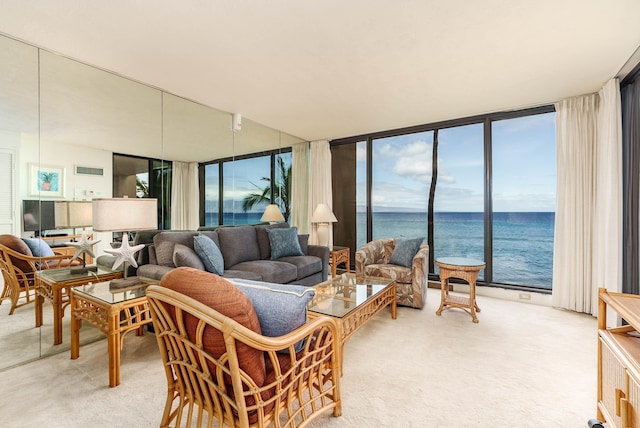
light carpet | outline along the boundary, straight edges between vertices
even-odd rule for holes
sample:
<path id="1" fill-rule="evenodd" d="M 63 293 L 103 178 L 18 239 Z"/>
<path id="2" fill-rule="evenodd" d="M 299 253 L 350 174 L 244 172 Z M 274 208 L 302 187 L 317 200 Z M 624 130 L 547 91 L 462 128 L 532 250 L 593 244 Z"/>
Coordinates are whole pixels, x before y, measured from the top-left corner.
<path id="1" fill-rule="evenodd" d="M 311 423 L 312 427 L 541 427 L 584 428 L 596 409 L 596 320 L 591 316 L 545 307 L 478 296 L 480 324 L 472 324 L 470 316 L 457 309 L 447 310 L 439 317 L 435 315 L 440 299 L 439 290 L 429 289 L 427 303 L 423 310 L 399 307 L 397 319 L 392 321 L 387 307 L 352 337 L 345 347 L 343 376 L 341 380 L 342 416 L 334 419 L 329 411 Z M 121 361 L 121 386 L 108 388 L 108 363 L 105 340 L 81 346 L 79 360 L 70 360 L 67 352 L 0 372 L 3 388 L 0 400 L 0 413 L 4 427 L 158 427 L 166 395 L 166 384 L 155 337 L 146 332 L 141 338 L 131 335 L 126 338 Z"/>

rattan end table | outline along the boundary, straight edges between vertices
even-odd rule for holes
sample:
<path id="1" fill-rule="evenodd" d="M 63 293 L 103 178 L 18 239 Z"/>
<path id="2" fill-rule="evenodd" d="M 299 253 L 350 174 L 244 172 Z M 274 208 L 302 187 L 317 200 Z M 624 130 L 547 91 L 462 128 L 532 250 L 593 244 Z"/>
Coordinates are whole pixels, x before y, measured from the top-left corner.
<path id="1" fill-rule="evenodd" d="M 474 323 L 479 323 L 476 313 L 481 311 L 476 302 L 475 289 L 476 282 L 479 272 L 486 267 L 485 262 L 479 260 L 459 257 L 443 257 L 435 260 L 435 264 L 440 268 L 441 290 L 441 303 L 439 309 L 435 312 L 439 317 L 444 310 L 452 308 L 459 308 L 470 314 Z M 470 288 L 469 297 L 454 295 L 449 294 L 449 278 L 453 277 L 461 279 L 468 282 Z"/>

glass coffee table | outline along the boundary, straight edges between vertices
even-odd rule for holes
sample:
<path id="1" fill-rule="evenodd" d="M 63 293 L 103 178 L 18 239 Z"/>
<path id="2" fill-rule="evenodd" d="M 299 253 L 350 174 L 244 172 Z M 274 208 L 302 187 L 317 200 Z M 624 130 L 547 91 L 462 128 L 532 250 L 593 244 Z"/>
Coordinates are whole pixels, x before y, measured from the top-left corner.
<path id="1" fill-rule="evenodd" d="M 316 294 L 307 307 L 310 318 L 322 315 L 327 315 L 335 319 L 341 333 L 340 344 L 340 364 L 342 368 L 342 351 L 347 340 L 369 320 L 384 308 L 390 306 L 392 319 L 396 319 L 397 302 L 396 297 L 396 281 L 378 277 L 357 276 L 353 273 L 344 273 L 315 286 Z"/>
<path id="2" fill-rule="evenodd" d="M 71 359 L 79 358 L 80 329 L 84 320 L 100 329 L 107 337 L 107 341 L 109 360 L 109 386 L 114 387 L 120 384 L 120 357 L 124 336 L 131 331 L 135 331 L 137 335 L 142 335 L 144 325 L 152 322 L 146 291 L 147 286 L 158 282 L 153 280 L 141 278 L 141 282 L 137 284 L 123 288 L 115 287 L 108 282 L 102 282 L 83 285 L 72 288 L 70 296 L 71 314 Z"/>
<path id="3" fill-rule="evenodd" d="M 62 319 L 64 315 L 64 310 L 69 303 L 69 291 L 72 287 L 93 282 L 105 281 L 122 277 L 122 272 L 108 270 L 99 268 L 95 271 L 84 272 L 80 273 L 73 273 L 70 268 L 59 268 L 57 269 L 47 269 L 36 272 L 35 278 L 36 282 L 35 301 L 35 326 L 40 327 L 43 323 L 43 303 L 45 298 L 50 301 L 53 308 L 54 340 L 54 345 L 62 344 Z"/>

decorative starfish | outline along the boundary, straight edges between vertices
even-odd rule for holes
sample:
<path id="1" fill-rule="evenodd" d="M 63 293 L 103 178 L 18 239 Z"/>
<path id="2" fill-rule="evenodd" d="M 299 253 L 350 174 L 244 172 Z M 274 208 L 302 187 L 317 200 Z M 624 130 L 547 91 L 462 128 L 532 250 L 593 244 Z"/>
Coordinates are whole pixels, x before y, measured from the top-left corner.
<path id="1" fill-rule="evenodd" d="M 116 269 L 124 262 L 128 262 L 134 267 L 138 267 L 137 263 L 134 257 L 134 254 L 145 246 L 144 244 L 140 244 L 132 247 L 129 245 L 128 234 L 124 233 L 122 239 L 122 243 L 119 248 L 110 250 L 106 249 L 104 250 L 105 252 L 116 256 L 116 259 L 111 269 Z"/>
<path id="2" fill-rule="evenodd" d="M 70 242 L 66 245 L 72 246 L 76 248 L 76 250 L 72 258 L 72 260 L 78 259 L 81 255 L 85 254 L 89 254 L 93 258 L 95 258 L 95 255 L 92 250 L 92 247 L 96 244 L 100 242 L 100 240 L 95 241 L 89 239 L 85 231 L 83 231 L 81 239 L 77 242 Z"/>

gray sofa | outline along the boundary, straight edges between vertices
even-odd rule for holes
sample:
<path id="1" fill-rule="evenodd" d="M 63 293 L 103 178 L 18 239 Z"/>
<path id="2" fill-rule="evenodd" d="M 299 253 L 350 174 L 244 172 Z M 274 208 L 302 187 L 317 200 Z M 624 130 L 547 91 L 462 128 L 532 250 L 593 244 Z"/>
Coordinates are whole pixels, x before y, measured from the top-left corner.
<path id="1" fill-rule="evenodd" d="M 200 234 L 208 236 L 219 248 L 224 260 L 224 278 L 237 278 L 277 283 L 290 283 L 311 286 L 327 280 L 329 251 L 327 247 L 307 244 L 308 235 L 298 235 L 298 242 L 304 255 L 283 257 L 275 260 L 271 260 L 271 247 L 267 229 L 289 227 L 286 223 L 272 225 L 241 226 L 231 227 L 220 227 L 214 230 L 190 231 L 159 231 L 153 235 L 153 244 L 147 246 L 148 260 L 138 266 L 137 275 L 159 280 L 168 272 L 177 267 L 176 262 L 181 266 L 186 265 L 183 254 L 176 260 L 176 245 L 180 251 L 185 251 L 183 245 L 194 251 L 194 237 Z M 196 268 L 199 261 L 194 259 L 193 263 L 186 264 Z"/>

